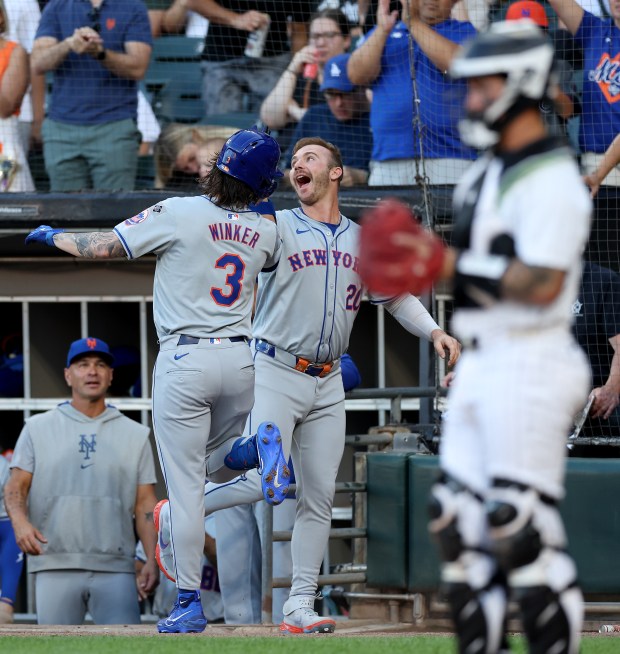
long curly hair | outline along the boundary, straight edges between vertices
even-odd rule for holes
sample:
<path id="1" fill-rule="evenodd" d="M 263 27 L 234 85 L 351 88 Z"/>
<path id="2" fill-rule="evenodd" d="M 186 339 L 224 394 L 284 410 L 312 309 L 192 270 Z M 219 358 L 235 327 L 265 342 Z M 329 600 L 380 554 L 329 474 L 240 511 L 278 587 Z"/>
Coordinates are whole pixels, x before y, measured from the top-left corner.
<path id="1" fill-rule="evenodd" d="M 250 204 L 257 204 L 262 198 L 245 183 L 221 171 L 216 164 L 220 153 L 215 153 L 210 160 L 211 170 L 207 175 L 199 180 L 199 184 L 201 188 L 216 204 L 220 206 L 238 210 L 245 208 Z"/>

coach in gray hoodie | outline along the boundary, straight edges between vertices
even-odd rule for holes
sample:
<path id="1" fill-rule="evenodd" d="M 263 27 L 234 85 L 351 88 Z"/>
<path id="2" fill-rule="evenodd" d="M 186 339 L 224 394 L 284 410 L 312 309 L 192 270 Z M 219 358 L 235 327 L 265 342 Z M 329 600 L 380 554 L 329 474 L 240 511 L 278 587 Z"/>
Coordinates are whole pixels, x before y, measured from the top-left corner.
<path id="1" fill-rule="evenodd" d="M 87 610 L 96 624 L 140 623 L 139 599 L 154 589 L 158 580 L 155 552 L 156 537 L 151 516 L 156 502 L 154 487 L 156 479 L 148 428 L 126 417 L 104 400 L 111 383 L 113 359 L 107 344 L 99 339 L 90 337 L 71 343 L 64 375 L 73 397 L 52 410 L 27 419 L 16 445 L 11 465 L 11 476 L 5 487 L 5 502 L 19 548 L 29 556 L 29 571 L 34 574 L 38 624 L 82 624 Z M 137 580 L 134 567 L 135 530 L 144 545 L 148 560 Z"/>

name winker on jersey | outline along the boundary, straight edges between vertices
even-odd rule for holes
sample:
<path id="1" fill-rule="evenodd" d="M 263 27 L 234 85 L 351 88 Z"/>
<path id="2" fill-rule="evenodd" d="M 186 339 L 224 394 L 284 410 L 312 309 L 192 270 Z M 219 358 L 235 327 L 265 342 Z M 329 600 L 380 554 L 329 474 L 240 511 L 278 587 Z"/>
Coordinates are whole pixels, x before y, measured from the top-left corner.
<path id="1" fill-rule="evenodd" d="M 218 241 L 222 240 L 239 242 L 254 249 L 260 237 L 260 233 L 249 227 L 238 224 L 226 223 L 216 223 L 209 225 L 209 228 L 213 241 Z M 229 218 L 232 216 L 237 216 L 237 218 L 231 218 L 231 220 L 238 220 L 238 214 L 229 214 Z"/>

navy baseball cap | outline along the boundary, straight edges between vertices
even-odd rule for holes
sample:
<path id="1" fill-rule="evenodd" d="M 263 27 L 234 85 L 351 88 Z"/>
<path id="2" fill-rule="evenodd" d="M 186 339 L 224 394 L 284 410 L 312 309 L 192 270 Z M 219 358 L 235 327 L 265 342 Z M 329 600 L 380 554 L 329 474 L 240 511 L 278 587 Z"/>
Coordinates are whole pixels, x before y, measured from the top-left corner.
<path id="1" fill-rule="evenodd" d="M 71 343 L 68 353 L 66 366 L 67 368 L 79 357 L 90 354 L 97 354 L 111 366 L 114 362 L 114 358 L 107 343 L 99 339 L 92 337 L 82 338 Z"/>
<path id="2" fill-rule="evenodd" d="M 346 53 L 337 55 L 328 60 L 324 69 L 324 77 L 323 82 L 320 86 L 320 91 L 334 90 L 348 93 L 353 91 L 356 87 L 349 79 L 347 73 L 347 65 L 350 55 Z"/>

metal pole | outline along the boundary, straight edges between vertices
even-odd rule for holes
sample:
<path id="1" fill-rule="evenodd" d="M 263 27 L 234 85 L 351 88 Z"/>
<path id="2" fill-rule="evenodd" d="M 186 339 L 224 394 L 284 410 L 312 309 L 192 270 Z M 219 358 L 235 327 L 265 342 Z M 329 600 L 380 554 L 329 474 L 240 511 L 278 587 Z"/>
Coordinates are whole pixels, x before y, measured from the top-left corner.
<path id="1" fill-rule="evenodd" d="M 23 354 L 24 376 L 24 399 L 31 399 L 32 395 L 31 378 L 31 356 L 32 352 L 31 347 L 29 316 L 29 303 L 26 301 L 22 301 L 22 340 Z M 24 419 L 30 417 L 31 412 L 29 408 L 24 411 Z"/>
<path id="2" fill-rule="evenodd" d="M 272 610 L 273 594 L 272 588 L 275 587 L 273 576 L 273 507 L 269 505 L 265 504 L 262 518 L 259 522 L 262 552 L 261 583 L 261 596 L 262 600 L 261 615 L 261 620 L 262 624 L 271 624 L 273 620 Z M 286 586 L 276 586 L 281 587 L 290 586 L 290 580 L 287 580 Z"/>
<path id="3" fill-rule="evenodd" d="M 365 491 L 367 480 L 367 452 L 356 452 L 354 456 L 354 475 L 355 483 L 364 485 L 364 491 L 356 492 L 353 496 L 353 527 L 366 529 L 367 523 L 367 495 Z M 366 539 L 354 539 L 352 545 L 353 564 L 363 566 L 367 565 L 367 543 Z M 359 587 L 352 587 L 356 589 Z"/>
<path id="4" fill-rule="evenodd" d="M 419 382 L 420 386 L 433 386 L 435 377 L 435 352 L 432 344 L 423 339 L 419 339 L 419 351 L 420 355 L 419 366 Z M 433 400 L 430 398 L 420 398 L 419 423 L 430 423 L 432 420 L 432 412 Z M 423 305 L 430 311 L 430 307 L 431 299 L 429 294 L 426 294 L 420 298 Z"/>
<path id="5" fill-rule="evenodd" d="M 80 328 L 81 338 L 85 338 L 89 336 L 88 317 L 88 306 L 86 301 L 82 300 L 80 303 Z"/>
<path id="6" fill-rule="evenodd" d="M 139 346 L 140 352 L 140 367 L 141 389 L 141 397 L 145 399 L 149 397 L 148 370 L 147 353 L 148 355 L 147 340 L 147 312 L 146 303 L 143 298 L 139 303 L 139 332 L 140 342 Z M 149 425 L 149 411 L 144 408 L 141 412 L 141 422 L 145 425 Z"/>
<path id="7" fill-rule="evenodd" d="M 382 305 L 377 305 L 377 346 L 378 384 L 379 388 L 385 388 L 386 384 L 386 358 L 385 335 L 385 313 Z M 383 409 L 378 412 L 378 424 L 381 426 L 386 424 L 386 413 Z"/>

